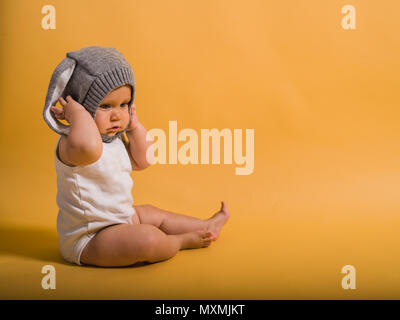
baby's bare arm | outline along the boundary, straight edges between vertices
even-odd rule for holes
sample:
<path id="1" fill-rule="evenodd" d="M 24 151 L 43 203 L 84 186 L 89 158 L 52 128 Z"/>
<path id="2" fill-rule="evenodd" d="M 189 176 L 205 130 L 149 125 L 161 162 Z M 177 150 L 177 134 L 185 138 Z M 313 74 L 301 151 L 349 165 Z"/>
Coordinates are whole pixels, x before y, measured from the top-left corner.
<path id="1" fill-rule="evenodd" d="M 64 119 L 68 121 L 70 125 L 69 133 L 67 137 L 62 137 L 60 141 L 59 152 L 61 159 L 72 165 L 87 165 L 98 160 L 102 152 L 102 142 L 100 134 L 96 125 L 93 119 L 83 106 L 76 102 L 72 97 L 68 96 L 66 102 L 61 96 L 60 102 L 64 109 L 62 109 L 51 107 L 53 111 L 58 119 Z"/>
<path id="2" fill-rule="evenodd" d="M 131 121 L 130 126 L 126 129 L 126 134 L 128 138 L 127 149 L 131 159 L 132 165 L 133 170 L 142 170 L 146 168 L 150 165 L 153 160 L 153 152 L 152 141 L 146 141 L 147 130 L 145 128 L 142 123 L 139 122 L 136 112 L 136 106 L 134 103 L 131 108 Z M 149 155 L 149 159 L 147 159 L 147 155 Z"/>
<path id="3" fill-rule="evenodd" d="M 146 137 L 147 131 L 143 125 L 139 122 L 135 128 L 131 130 L 126 132 L 127 136 L 129 140 L 127 147 L 128 151 L 129 151 L 133 161 L 133 170 L 142 170 L 148 167 L 151 163 L 148 162 L 146 158 L 146 153 L 148 152 L 148 148 L 152 148 L 152 141 L 146 141 Z"/>

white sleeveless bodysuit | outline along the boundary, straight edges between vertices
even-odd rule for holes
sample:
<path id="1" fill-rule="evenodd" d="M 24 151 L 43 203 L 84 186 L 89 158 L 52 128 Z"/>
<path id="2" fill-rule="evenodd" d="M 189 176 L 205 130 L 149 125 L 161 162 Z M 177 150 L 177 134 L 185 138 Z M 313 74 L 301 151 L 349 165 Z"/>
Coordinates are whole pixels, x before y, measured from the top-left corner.
<path id="1" fill-rule="evenodd" d="M 89 165 L 72 167 L 62 163 L 58 157 L 57 152 L 60 137 L 57 142 L 55 152 L 55 163 L 57 175 L 57 202 L 59 209 L 57 220 L 57 230 L 59 238 L 59 247 L 61 255 L 67 261 L 81 265 L 80 258 L 83 249 L 99 230 L 108 226 L 121 223 L 132 224 L 132 216 L 136 213 L 133 207 L 133 200 L 131 192 L 133 182 L 130 175 L 132 168 L 129 156 L 122 141 L 119 137 L 110 143 L 103 143 L 103 151 L 101 156 L 96 162 Z"/>

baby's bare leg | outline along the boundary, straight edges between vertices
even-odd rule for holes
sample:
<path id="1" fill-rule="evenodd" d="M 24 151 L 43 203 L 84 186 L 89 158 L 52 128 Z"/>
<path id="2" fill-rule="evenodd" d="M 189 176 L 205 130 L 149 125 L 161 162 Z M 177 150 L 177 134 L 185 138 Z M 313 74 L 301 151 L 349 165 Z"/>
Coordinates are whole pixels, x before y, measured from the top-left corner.
<path id="1" fill-rule="evenodd" d="M 135 225 L 125 224 L 118 224 L 106 228 L 99 231 L 93 239 L 88 244 L 83 251 L 81 257 L 81 263 L 91 265 L 107 267 L 127 266 L 139 262 L 155 262 L 165 260 L 171 258 L 181 249 L 207 247 L 211 242 L 212 233 L 209 231 L 201 231 L 181 234 L 179 235 L 167 235 L 159 229 L 149 224 L 139 224 Z"/>
<path id="2" fill-rule="evenodd" d="M 150 224 L 160 229 L 169 235 L 173 235 L 180 234 L 197 230 L 202 230 L 206 229 L 206 222 L 200 219 L 164 210 L 151 205 L 141 205 L 139 206 L 134 206 L 135 209 L 139 217 L 141 223 Z"/>
<path id="3" fill-rule="evenodd" d="M 225 202 L 221 202 L 221 210 L 208 219 L 204 220 L 193 217 L 175 213 L 169 211 L 163 210 L 151 205 L 146 205 L 134 206 L 135 209 L 139 217 L 141 223 L 150 224 L 160 229 L 169 235 L 175 235 L 183 233 L 190 232 L 197 230 L 208 230 L 214 233 L 214 241 L 218 236 L 222 227 L 228 221 L 230 214 L 226 207 Z"/>

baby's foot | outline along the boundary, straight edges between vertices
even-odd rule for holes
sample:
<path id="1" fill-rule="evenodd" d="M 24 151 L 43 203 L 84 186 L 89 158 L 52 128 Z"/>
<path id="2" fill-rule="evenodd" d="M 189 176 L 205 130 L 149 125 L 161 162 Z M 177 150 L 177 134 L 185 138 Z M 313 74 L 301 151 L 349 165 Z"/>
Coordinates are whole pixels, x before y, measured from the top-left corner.
<path id="1" fill-rule="evenodd" d="M 216 213 L 210 218 L 206 220 L 206 230 L 207 230 L 211 231 L 214 235 L 213 241 L 217 240 L 218 237 L 223 226 L 228 220 L 230 216 L 230 214 L 228 210 L 224 201 L 221 202 L 221 207 L 220 211 Z"/>
<path id="2" fill-rule="evenodd" d="M 212 231 L 206 230 L 198 230 L 200 231 L 195 231 L 187 233 L 181 235 L 182 237 L 182 245 L 181 249 L 191 249 L 204 247 L 208 247 L 211 243 L 213 239 L 214 235 L 213 235 Z"/>

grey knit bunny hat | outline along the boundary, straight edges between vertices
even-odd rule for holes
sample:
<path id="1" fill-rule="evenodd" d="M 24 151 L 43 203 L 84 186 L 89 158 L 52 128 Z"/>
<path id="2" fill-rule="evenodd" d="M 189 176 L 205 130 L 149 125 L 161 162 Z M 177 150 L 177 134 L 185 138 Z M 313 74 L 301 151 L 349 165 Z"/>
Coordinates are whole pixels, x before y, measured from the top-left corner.
<path id="1" fill-rule="evenodd" d="M 55 105 L 60 97 L 66 98 L 69 95 L 86 109 L 91 114 L 94 120 L 97 109 L 104 98 L 113 90 L 124 85 L 131 85 L 131 99 L 128 106 L 129 110 L 129 124 L 131 120 L 131 107 L 133 103 L 135 94 L 135 83 L 133 73 L 130 65 L 125 59 L 121 53 L 114 48 L 110 47 L 91 46 L 75 51 L 68 52 L 66 56 L 56 68 L 51 78 L 46 97 L 43 113 L 44 119 L 51 129 L 59 134 L 68 135 L 69 130 L 69 126 L 62 123 L 56 118 L 50 108 Z M 101 135 L 103 142 L 110 142 L 122 134 L 126 129 L 113 136 Z"/>

